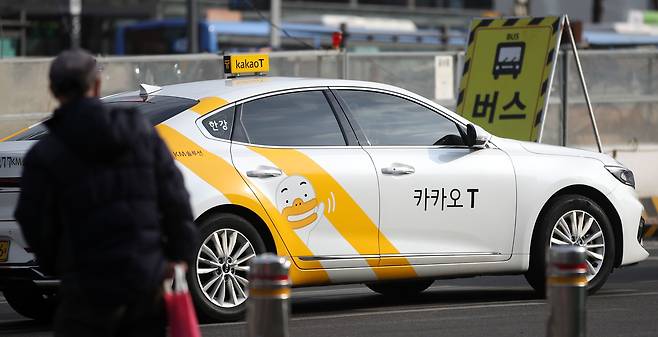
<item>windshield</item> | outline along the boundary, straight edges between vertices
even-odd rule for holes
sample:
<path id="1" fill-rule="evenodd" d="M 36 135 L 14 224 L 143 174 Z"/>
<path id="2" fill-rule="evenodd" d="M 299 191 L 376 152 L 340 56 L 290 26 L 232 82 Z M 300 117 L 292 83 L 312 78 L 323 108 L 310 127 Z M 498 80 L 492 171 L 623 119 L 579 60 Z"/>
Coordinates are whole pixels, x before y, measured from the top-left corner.
<path id="1" fill-rule="evenodd" d="M 168 96 L 152 96 L 146 102 L 138 96 L 130 97 L 122 96 L 117 98 L 107 98 L 102 101 L 109 107 L 122 109 L 135 108 L 143 114 L 150 122 L 154 126 L 159 124 L 183 111 L 184 111 L 197 104 L 198 100 Z M 39 140 L 48 133 L 45 125 L 41 122 L 29 128 L 23 132 L 6 140 L 9 141 Z"/>

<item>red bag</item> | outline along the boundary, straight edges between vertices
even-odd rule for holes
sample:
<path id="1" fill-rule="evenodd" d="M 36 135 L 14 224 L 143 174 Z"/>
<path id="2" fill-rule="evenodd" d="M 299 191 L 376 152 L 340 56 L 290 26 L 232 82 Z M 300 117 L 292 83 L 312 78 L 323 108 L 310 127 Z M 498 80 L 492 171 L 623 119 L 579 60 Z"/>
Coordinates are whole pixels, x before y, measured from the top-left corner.
<path id="1" fill-rule="evenodd" d="M 185 272 L 181 265 L 176 265 L 174 269 L 174 280 L 165 280 L 164 285 L 164 298 L 169 320 L 170 334 L 171 337 L 201 337 L 199 326 L 191 297 L 185 277 Z M 173 290 L 172 283 L 174 284 Z"/>

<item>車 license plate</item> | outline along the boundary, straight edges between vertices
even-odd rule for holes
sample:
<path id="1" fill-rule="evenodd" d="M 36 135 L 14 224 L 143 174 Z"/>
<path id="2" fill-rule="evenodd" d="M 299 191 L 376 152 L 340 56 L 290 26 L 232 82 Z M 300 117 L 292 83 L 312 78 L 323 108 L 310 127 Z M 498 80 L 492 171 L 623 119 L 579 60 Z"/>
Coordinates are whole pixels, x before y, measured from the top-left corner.
<path id="1" fill-rule="evenodd" d="M 10 241 L 8 240 L 0 240 L 0 262 L 5 262 L 8 260 L 9 254 Z"/>

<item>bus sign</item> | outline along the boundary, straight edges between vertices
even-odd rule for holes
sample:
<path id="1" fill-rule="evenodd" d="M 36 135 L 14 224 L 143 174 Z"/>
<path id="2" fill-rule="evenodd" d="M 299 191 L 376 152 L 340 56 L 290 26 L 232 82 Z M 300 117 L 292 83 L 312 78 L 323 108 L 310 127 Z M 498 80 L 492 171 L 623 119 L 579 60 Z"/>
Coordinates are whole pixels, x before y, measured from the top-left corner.
<path id="1" fill-rule="evenodd" d="M 555 16 L 550 17 L 492 18 L 475 19 L 472 23 L 457 102 L 457 111 L 466 118 L 480 125 L 490 132 L 499 136 L 529 141 L 537 141 L 546 110 L 562 28 L 562 18 Z"/>

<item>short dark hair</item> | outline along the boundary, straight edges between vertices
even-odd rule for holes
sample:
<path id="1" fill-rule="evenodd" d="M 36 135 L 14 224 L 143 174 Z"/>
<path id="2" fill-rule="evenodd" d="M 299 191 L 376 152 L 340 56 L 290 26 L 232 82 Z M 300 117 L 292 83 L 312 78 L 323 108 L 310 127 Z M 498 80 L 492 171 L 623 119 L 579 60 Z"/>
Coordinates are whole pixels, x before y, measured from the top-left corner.
<path id="1" fill-rule="evenodd" d="M 88 52 L 82 49 L 72 49 L 61 52 L 52 62 L 49 71 L 50 89 L 55 97 L 62 98 L 73 99 L 83 97 L 91 87 L 98 76 L 98 72 L 95 58 Z"/>

